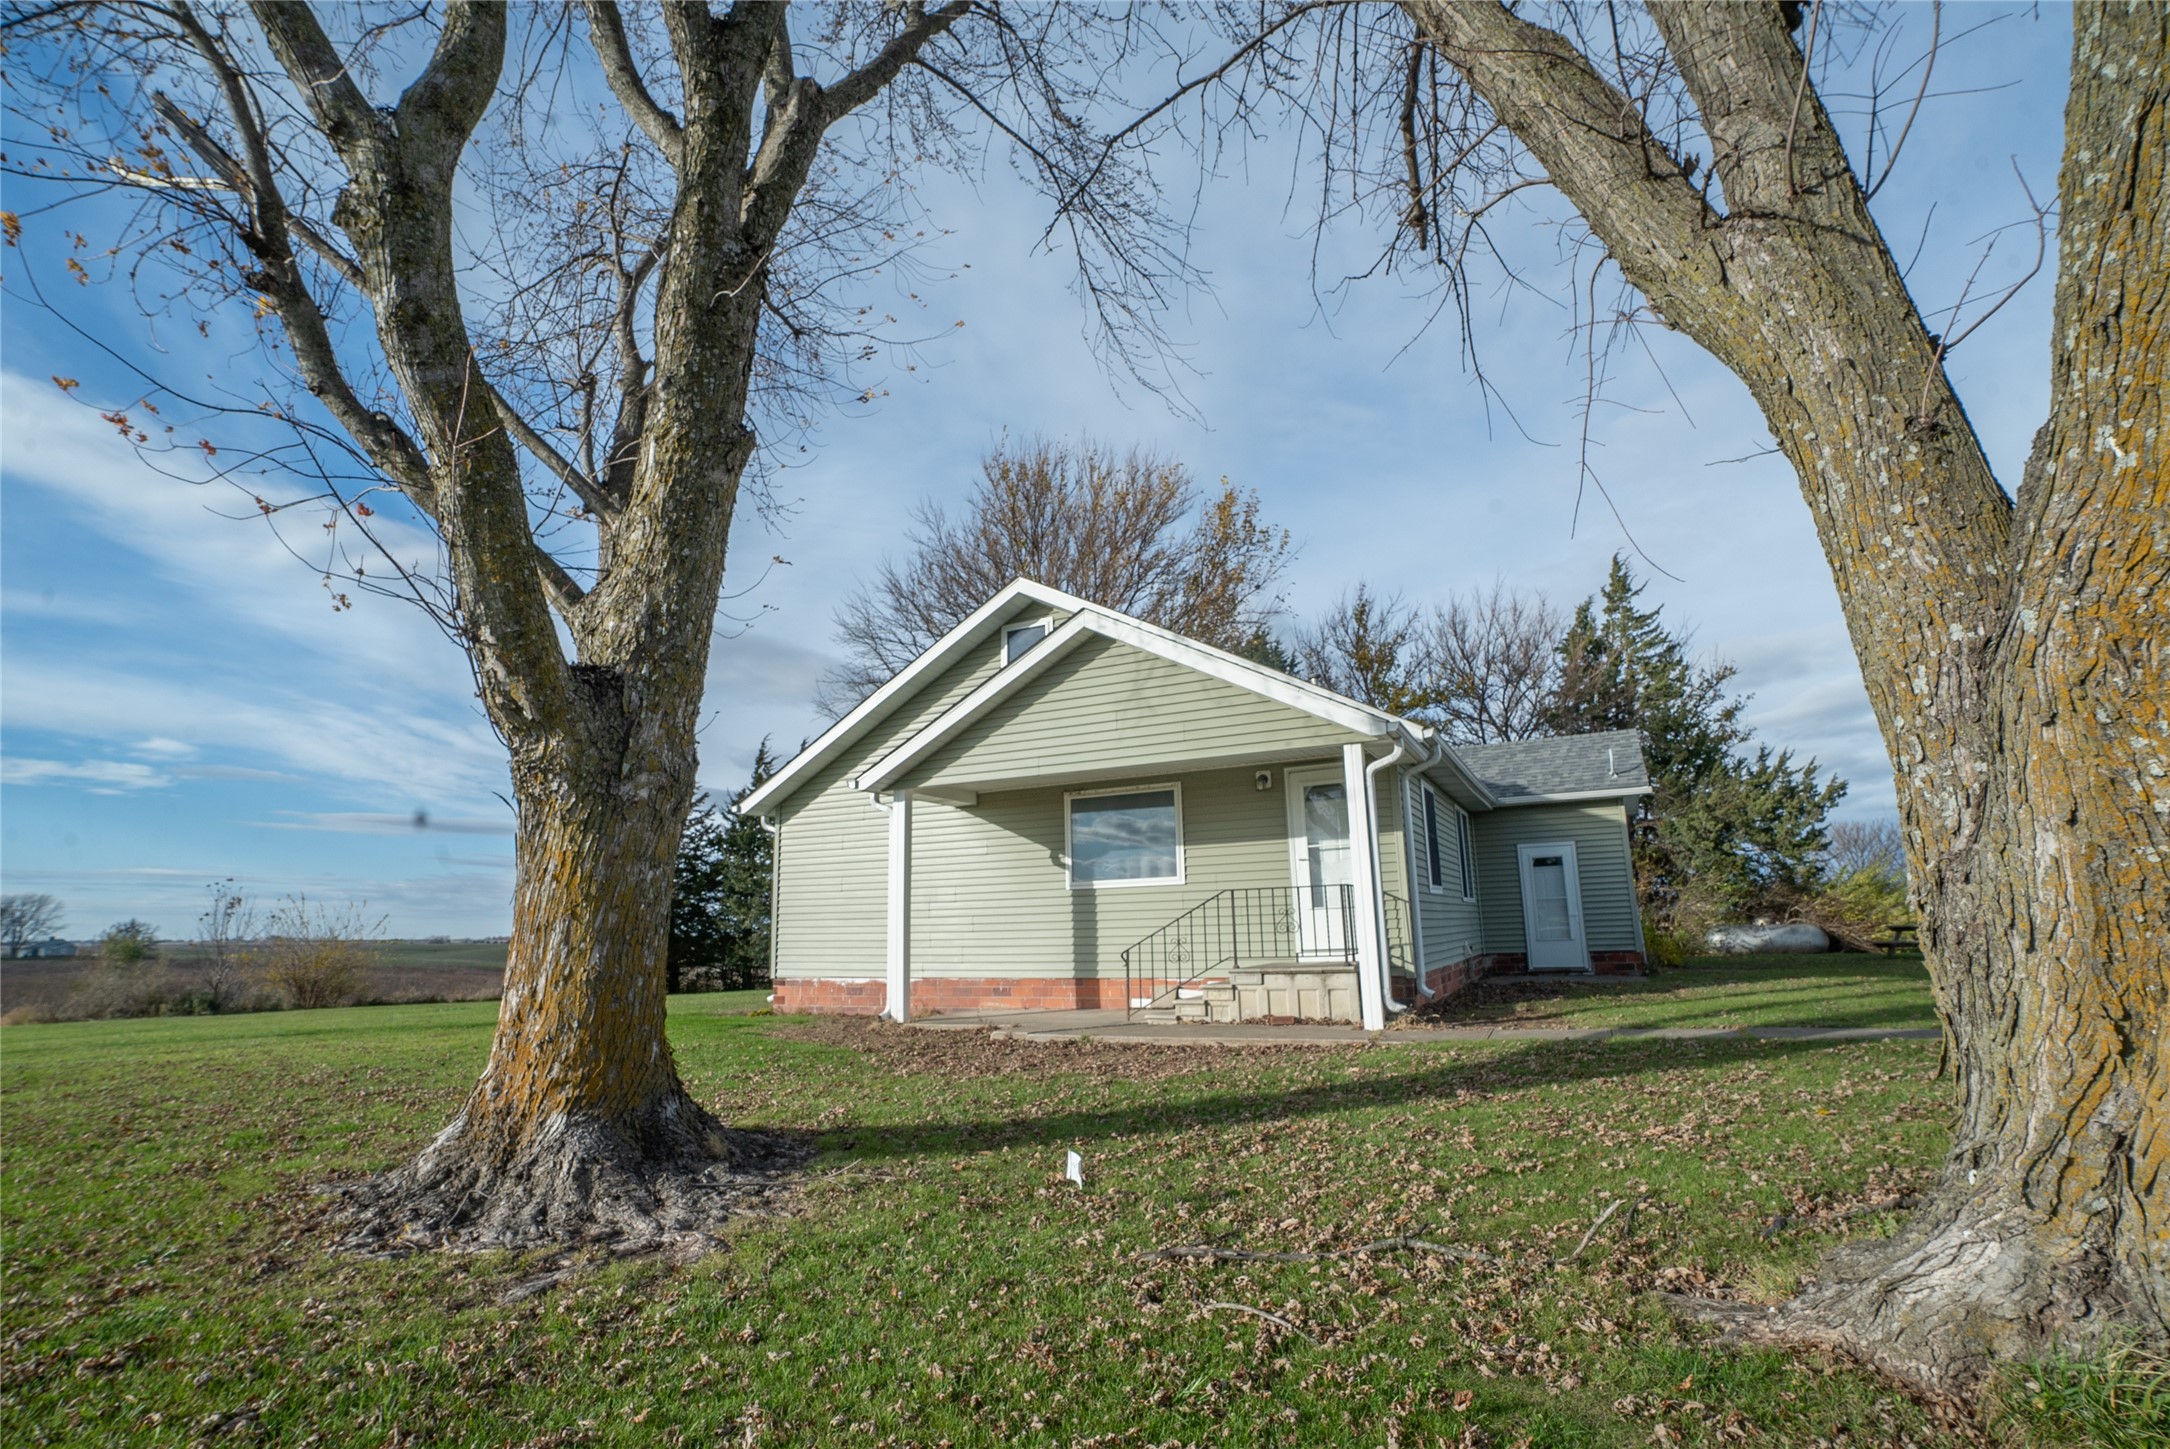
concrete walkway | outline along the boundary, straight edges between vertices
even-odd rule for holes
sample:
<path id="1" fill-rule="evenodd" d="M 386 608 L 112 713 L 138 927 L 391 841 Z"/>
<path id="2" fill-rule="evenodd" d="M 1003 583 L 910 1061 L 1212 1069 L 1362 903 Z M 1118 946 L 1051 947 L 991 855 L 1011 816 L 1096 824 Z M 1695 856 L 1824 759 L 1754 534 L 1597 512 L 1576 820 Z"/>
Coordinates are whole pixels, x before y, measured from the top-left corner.
<path id="1" fill-rule="evenodd" d="M 1723 1028 L 1561 1028 L 1476 1025 L 1461 1027 L 1409 1027 L 1369 1033 L 1354 1025 L 1309 1025 L 1305 1026 L 1176 1024 L 1142 1025 L 1128 1023 L 1121 1009 L 960 1013 L 914 1020 L 912 1028 L 931 1030 L 984 1030 L 1011 1039 L 1038 1041 L 1094 1041 L 1169 1045 L 1212 1044 L 1228 1045 L 1421 1044 L 1484 1041 L 1522 1041 L 1759 1040 L 1813 1042 L 1939 1039 L 1938 1028 L 1830 1028 L 1806 1026 Z"/>

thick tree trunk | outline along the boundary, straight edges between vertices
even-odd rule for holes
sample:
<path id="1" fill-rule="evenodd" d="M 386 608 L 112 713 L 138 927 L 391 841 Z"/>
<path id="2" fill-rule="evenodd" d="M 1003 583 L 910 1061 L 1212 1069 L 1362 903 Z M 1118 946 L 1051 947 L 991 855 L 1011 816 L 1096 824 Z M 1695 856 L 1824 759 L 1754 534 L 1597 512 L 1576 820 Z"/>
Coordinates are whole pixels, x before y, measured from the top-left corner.
<path id="1" fill-rule="evenodd" d="M 489 0 L 446 0 L 430 60 L 390 107 L 364 92 L 373 75 L 331 40 L 311 5 L 256 0 L 250 8 L 293 94 L 266 108 L 250 75 L 186 6 L 172 14 L 176 43 L 208 68 L 240 144 L 236 155 L 162 96 L 156 107 L 248 207 L 239 237 L 255 261 L 248 284 L 279 313 L 300 377 L 386 478 L 438 527 L 448 562 L 455 617 L 485 709 L 510 751 L 519 814 L 515 924 L 499 1026 L 487 1070 L 456 1120 L 412 1163 L 350 1193 L 350 1241 L 379 1248 L 407 1241 L 506 1246 L 598 1236 L 650 1240 L 715 1228 L 780 1149 L 721 1127 L 681 1087 L 663 1034 L 672 866 L 694 788 L 695 732 L 737 492 L 755 442 L 746 420 L 772 261 L 830 127 L 881 93 L 921 49 L 967 15 L 969 0 L 907 8 L 875 53 L 827 87 L 794 69 L 786 6 L 668 4 L 659 13 L 684 115 L 670 115 L 646 85 L 615 3 L 589 0 L 588 24 L 606 80 L 676 182 L 665 236 L 614 241 L 617 419 L 600 460 L 571 461 L 490 382 L 491 355 L 463 316 L 463 258 L 454 243 L 454 182 L 501 81 L 512 11 Z M 259 119 L 294 107 L 310 120 L 345 172 L 331 218 L 351 256 L 304 226 L 298 234 L 369 303 L 384 367 L 410 415 L 405 423 L 358 395 L 289 232 L 301 225 L 282 199 L 279 140 Z M 574 493 L 598 532 L 594 575 L 585 589 L 539 539 L 522 453 Z M 651 354 L 642 355 L 642 292 L 652 274 Z M 600 259 L 586 252 L 564 264 L 585 272 Z"/>
<path id="2" fill-rule="evenodd" d="M 1898 1237 L 1838 1254 L 1791 1315 L 1799 1326 L 1865 1358 L 1956 1389 L 1990 1357 L 2024 1358 L 2122 1323 L 2162 1336 L 2170 1329 L 2170 829 L 2170 483 L 2164 383 L 2170 356 L 2170 220 L 2162 209 L 2170 126 L 2170 16 L 2153 7 L 2081 9 L 2068 111 L 2051 414 L 2019 499 L 2013 594 L 1987 656 L 1980 698 L 1964 720 L 1982 783 L 1941 849 L 1922 857 L 1924 933 L 1950 1035 L 1961 1106 L 1953 1151 L 1937 1194 Z"/>
<path id="3" fill-rule="evenodd" d="M 638 723 L 625 718 L 615 678 L 583 668 L 610 736 L 516 763 L 518 881 L 504 993 L 488 1066 L 455 1120 L 411 1163 L 353 1193 L 353 1243 L 378 1250 L 424 1245 L 508 1247 L 602 1239 L 699 1247 L 753 1196 L 761 1194 L 790 1152 L 774 1140 L 728 1129 L 692 1098 L 680 1082 L 664 1033 L 669 904 L 676 844 L 694 786 L 691 750 L 628 753 Z"/>
<path id="4" fill-rule="evenodd" d="M 1721 1314 L 1753 1337 L 1825 1343 L 1938 1393 L 1964 1390 L 1995 1358 L 2028 1358 L 2119 1326 L 2170 1334 L 2170 1061 L 2170 644 L 2170 496 L 2163 431 L 2170 247 L 2161 210 L 2166 147 L 2166 12 L 2158 6 L 2081 9 L 2067 128 L 2052 416 L 2016 507 L 1995 481 L 1873 218 L 1774 6 L 1656 3 L 1650 6 L 1708 129 L 1727 214 L 1710 208 L 1685 171 L 1565 40 L 1489 5 L 1411 4 L 1418 22 L 1537 155 L 1656 310 L 1741 375 L 1801 477 L 1893 763 L 1924 933 L 1960 1099 L 1954 1146 L 1939 1187 L 1898 1236 L 1835 1253 L 1811 1289 L 1781 1311 Z"/>

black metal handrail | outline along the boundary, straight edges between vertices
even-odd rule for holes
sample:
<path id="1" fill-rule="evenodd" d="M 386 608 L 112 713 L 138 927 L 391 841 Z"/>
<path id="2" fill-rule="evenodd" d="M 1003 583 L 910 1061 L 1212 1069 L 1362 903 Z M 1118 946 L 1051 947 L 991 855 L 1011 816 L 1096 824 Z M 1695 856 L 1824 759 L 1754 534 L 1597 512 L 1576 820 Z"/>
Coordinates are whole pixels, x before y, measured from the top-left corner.
<path id="1" fill-rule="evenodd" d="M 1244 962 L 1297 959 L 1355 961 L 1356 945 L 1353 885 L 1335 886 L 1286 886 L 1230 888 L 1205 899 L 1123 952 L 1126 1015 L 1173 1000 L 1202 981 L 1240 968 Z M 1142 1006 L 1139 984 L 1147 987 Z"/>

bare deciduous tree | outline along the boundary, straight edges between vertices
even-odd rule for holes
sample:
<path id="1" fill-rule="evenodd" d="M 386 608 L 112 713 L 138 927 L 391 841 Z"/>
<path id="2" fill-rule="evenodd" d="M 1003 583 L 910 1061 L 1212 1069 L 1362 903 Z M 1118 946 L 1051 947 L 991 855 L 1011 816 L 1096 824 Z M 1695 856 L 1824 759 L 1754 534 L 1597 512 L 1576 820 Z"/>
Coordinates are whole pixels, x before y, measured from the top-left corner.
<path id="1" fill-rule="evenodd" d="M 1457 742 L 1483 744 L 1526 739 L 1547 733 L 1545 712 L 1557 682 L 1563 617 L 1541 594 L 1524 595 L 1496 580 L 1489 591 L 1460 594 L 1428 615 L 1423 632 L 1425 671 L 1431 681 L 1424 716 Z"/>
<path id="2" fill-rule="evenodd" d="M 1295 631 L 1291 653 L 1296 672 L 1320 686 L 1394 714 L 1410 715 L 1421 711 L 1430 700 L 1423 617 L 1397 594 L 1377 596 L 1362 582 L 1339 598 L 1320 617 Z"/>
<path id="3" fill-rule="evenodd" d="M 192 967 L 202 986 L 209 1011 L 220 1012 L 236 1004 L 254 972 L 261 943 L 262 925 L 258 911 L 239 888 L 237 881 L 231 877 L 212 882 L 206 887 L 207 905 L 198 918 L 198 939 L 194 956 L 184 964 Z"/>
<path id="4" fill-rule="evenodd" d="M 1043 175 L 1087 138 L 1066 117 L 1088 105 L 1094 71 L 1063 78 L 1092 34 L 1115 56 L 1126 42 L 1117 19 L 1069 7 L 1011 12 L 993 3 L 657 5 L 345 7 L 226 0 L 8 4 L 11 184 L 134 196 L 109 252 L 41 231 L 79 281 L 110 264 L 152 312 L 205 320 L 231 305 L 265 332 L 268 376 L 186 394 L 164 389 L 109 418 L 149 449 L 179 411 L 261 414 L 284 440 L 241 453 L 203 441 L 217 470 L 253 461 L 310 477 L 306 500 L 254 485 L 267 518 L 313 502 L 333 542 L 311 547 L 337 603 L 373 587 L 420 599 L 467 652 L 481 703 L 510 754 L 518 878 L 504 995 L 489 1063 L 462 1110 L 416 1159 L 348 1199 L 356 1242 L 520 1244 L 571 1237 L 701 1235 L 737 1200 L 733 1166 L 767 1150 L 729 1132 L 683 1088 L 664 1038 L 666 922 L 675 847 L 694 792 L 696 729 L 732 518 L 764 425 L 771 443 L 800 431 L 859 366 L 917 341 L 911 321 L 874 330 L 837 288 L 909 262 L 918 227 L 910 168 L 961 160 L 973 142 L 956 117 L 988 117 Z M 1118 320 L 1152 299 L 1154 222 L 1118 166 L 1065 219 L 1081 247 L 1137 238 L 1092 302 Z M 30 226 L 11 213 L 6 239 L 29 246 Z"/>
<path id="5" fill-rule="evenodd" d="M 1832 878 L 1841 879 L 1865 872 L 1902 881 L 1906 870 L 1905 842 L 1897 822 L 1889 820 L 1860 821 L 1848 820 L 1831 823 L 1827 830 L 1828 843 L 1824 853 L 1828 873 Z"/>
<path id="6" fill-rule="evenodd" d="M 1495 743 L 1549 733 L 1547 711 L 1558 682 L 1562 617 L 1541 595 L 1525 596 L 1496 581 L 1488 592 L 1472 591 L 1426 608 L 1407 604 L 1400 595 L 1376 596 L 1363 583 L 1295 634 L 1293 656 L 1297 671 L 1322 686 L 1433 725 L 1457 743 Z"/>
<path id="7" fill-rule="evenodd" d="M 821 704 L 832 717 L 841 716 L 1012 580 L 1024 576 L 1221 648 L 1241 652 L 1252 648 L 1281 602 L 1275 589 L 1289 556 L 1290 535 L 1260 522 L 1258 498 L 1227 483 L 1203 501 L 1186 467 L 1137 449 L 1124 454 L 1090 440 L 1072 443 L 1035 438 L 1014 444 L 1005 439 L 982 462 L 982 478 L 957 518 L 930 500 L 917 508 L 904 560 L 885 560 L 872 583 L 849 597 L 837 615 L 838 634 L 848 662 L 824 681 Z"/>
<path id="8" fill-rule="evenodd" d="M 18 958 L 25 946 L 56 933 L 64 920 L 64 909 L 61 902 L 49 893 L 16 893 L 0 898 L 0 944 L 4 944 L 7 958 Z"/>

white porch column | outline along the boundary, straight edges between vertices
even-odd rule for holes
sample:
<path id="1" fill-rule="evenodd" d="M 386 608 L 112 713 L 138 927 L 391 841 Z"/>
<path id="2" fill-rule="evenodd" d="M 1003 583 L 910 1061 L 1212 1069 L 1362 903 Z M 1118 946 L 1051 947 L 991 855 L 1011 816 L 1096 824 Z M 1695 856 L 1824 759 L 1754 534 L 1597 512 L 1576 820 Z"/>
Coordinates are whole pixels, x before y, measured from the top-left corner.
<path id="1" fill-rule="evenodd" d="M 1377 830 L 1367 786 L 1365 752 L 1360 742 L 1344 745 L 1343 762 L 1354 894 L 1353 927 L 1356 936 L 1359 1001 L 1362 1025 L 1368 1031 L 1382 1030 L 1385 1025 L 1384 955 L 1380 928 L 1381 914 Z"/>
<path id="2" fill-rule="evenodd" d="M 909 1020 L 910 869 L 912 794 L 907 788 L 893 791 L 889 809 L 887 909 L 886 1000 L 883 1015 L 901 1023 Z"/>

